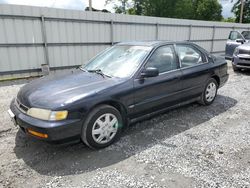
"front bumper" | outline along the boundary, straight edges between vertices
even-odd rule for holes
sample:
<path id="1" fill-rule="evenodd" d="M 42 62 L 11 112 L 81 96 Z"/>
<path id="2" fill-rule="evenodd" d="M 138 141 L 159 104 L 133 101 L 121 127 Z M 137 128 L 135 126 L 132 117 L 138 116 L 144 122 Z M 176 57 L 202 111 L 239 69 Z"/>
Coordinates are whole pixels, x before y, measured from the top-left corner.
<path id="1" fill-rule="evenodd" d="M 49 135 L 48 136 L 48 138 L 42 138 L 34 136 L 36 137 L 36 138 L 50 142 L 57 143 L 66 142 L 74 140 L 80 139 L 81 132 L 81 128 L 83 123 L 83 120 L 79 119 L 66 120 L 58 121 L 46 121 L 37 119 L 29 116 L 19 110 L 15 104 L 14 100 L 12 100 L 10 107 L 11 110 L 15 116 L 15 120 L 17 124 L 21 129 L 24 132 L 28 135 L 35 136 L 28 133 L 28 129 L 41 133 Z"/>
<path id="2" fill-rule="evenodd" d="M 232 63 L 235 67 L 243 69 L 250 69 L 250 57 L 246 57 L 240 56 L 242 57 L 238 56 L 234 56 L 232 60 Z"/>

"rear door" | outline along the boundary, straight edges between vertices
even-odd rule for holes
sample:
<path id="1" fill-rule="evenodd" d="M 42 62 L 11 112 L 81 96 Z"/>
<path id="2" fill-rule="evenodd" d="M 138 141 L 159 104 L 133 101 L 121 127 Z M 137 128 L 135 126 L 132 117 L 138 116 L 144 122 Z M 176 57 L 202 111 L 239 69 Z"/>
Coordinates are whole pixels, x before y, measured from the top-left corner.
<path id="1" fill-rule="evenodd" d="M 204 53 L 194 46 L 189 44 L 177 44 L 176 46 L 176 50 L 178 55 L 181 66 L 182 75 L 181 79 L 182 89 L 182 100 L 187 100 L 200 96 L 204 88 L 204 86 L 211 74 L 210 71 L 211 63 Z"/>
<path id="2" fill-rule="evenodd" d="M 226 45 L 226 50 L 225 48 L 226 54 L 225 53 L 226 57 L 226 58 L 230 58 L 230 60 L 233 56 L 234 51 L 236 47 L 240 46 L 242 44 L 241 42 L 237 42 L 237 39 L 240 39 L 245 40 L 243 36 L 237 31 L 231 31 L 228 38 Z"/>

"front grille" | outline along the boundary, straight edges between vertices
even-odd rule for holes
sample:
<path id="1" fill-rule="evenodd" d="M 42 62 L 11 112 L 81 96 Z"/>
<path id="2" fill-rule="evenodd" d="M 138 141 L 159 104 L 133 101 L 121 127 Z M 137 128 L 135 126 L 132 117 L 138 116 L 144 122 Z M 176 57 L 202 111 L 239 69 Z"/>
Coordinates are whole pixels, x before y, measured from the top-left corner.
<path id="1" fill-rule="evenodd" d="M 250 56 L 250 50 L 240 49 L 239 50 L 239 54 L 249 54 Z"/>
<path id="2" fill-rule="evenodd" d="M 239 58 L 240 60 L 249 61 L 250 63 L 250 58 L 246 58 L 241 57 Z"/>
<path id="3" fill-rule="evenodd" d="M 239 63 L 236 65 L 243 66 L 250 66 L 250 64 L 248 63 Z"/>
<path id="4" fill-rule="evenodd" d="M 23 112 L 26 113 L 28 113 L 26 112 L 30 109 L 28 107 L 24 105 L 16 98 L 15 102 L 18 109 Z"/>

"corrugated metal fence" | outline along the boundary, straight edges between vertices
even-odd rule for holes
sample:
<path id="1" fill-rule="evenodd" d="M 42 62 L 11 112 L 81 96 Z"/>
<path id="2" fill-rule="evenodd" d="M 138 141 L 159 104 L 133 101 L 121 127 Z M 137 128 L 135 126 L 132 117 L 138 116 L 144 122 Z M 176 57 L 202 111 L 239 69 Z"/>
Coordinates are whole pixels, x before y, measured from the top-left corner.
<path id="1" fill-rule="evenodd" d="M 213 53 L 224 53 L 225 45 L 228 35 L 231 30 L 250 30 L 250 24 L 238 24 L 175 19 L 125 15 L 96 12 L 89 12 L 36 7 L 7 5 L 0 5 L 0 78 L 22 75 L 38 75 L 41 69 L 41 64 L 49 64 L 52 70 L 74 67 L 84 63 L 100 51 L 119 41 L 144 40 L 186 40 L 194 42 Z"/>

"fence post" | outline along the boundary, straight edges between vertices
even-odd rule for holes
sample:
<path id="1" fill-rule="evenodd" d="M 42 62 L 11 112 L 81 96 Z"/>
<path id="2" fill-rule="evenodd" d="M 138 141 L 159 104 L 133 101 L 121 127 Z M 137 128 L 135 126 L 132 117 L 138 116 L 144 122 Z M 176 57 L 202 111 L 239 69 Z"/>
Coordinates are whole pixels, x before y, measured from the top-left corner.
<path id="1" fill-rule="evenodd" d="M 159 23 L 156 23 L 156 40 L 160 39 L 159 38 Z"/>
<path id="2" fill-rule="evenodd" d="M 215 32 L 216 27 L 214 26 L 213 25 L 212 37 L 212 41 L 211 46 L 210 53 L 212 53 L 214 48 L 214 44 Z"/>
<path id="3" fill-rule="evenodd" d="M 45 58 L 46 64 L 49 65 L 49 61 L 48 50 L 47 40 L 46 29 L 44 15 L 42 15 L 41 18 L 41 22 L 42 26 L 41 24 L 42 28 L 41 26 L 42 34 L 43 42 L 44 46 Z"/>
<path id="4" fill-rule="evenodd" d="M 112 19 L 110 22 L 110 26 L 111 32 L 110 33 L 111 41 L 111 45 L 115 44 L 114 43 L 114 23 Z"/>
<path id="5" fill-rule="evenodd" d="M 189 28 L 189 32 L 188 41 L 192 40 L 191 39 L 192 33 L 192 25 L 190 23 Z"/>

